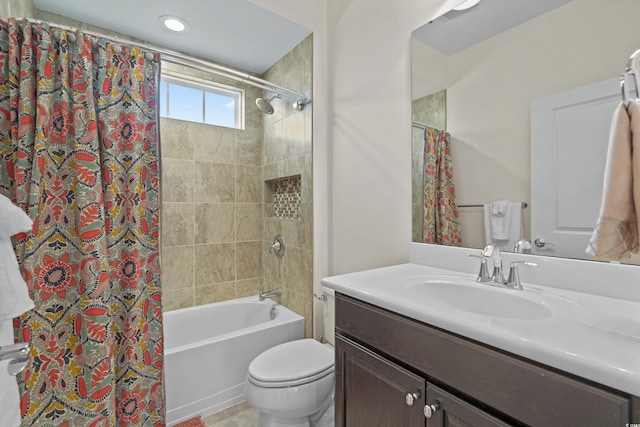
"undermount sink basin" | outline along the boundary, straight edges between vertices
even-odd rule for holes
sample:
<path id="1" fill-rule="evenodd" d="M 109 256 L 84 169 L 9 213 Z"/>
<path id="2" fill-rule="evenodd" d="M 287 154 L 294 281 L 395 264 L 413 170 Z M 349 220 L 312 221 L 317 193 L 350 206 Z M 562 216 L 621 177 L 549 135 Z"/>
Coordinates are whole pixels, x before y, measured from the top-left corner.
<path id="1" fill-rule="evenodd" d="M 411 280 L 404 285 L 404 290 L 415 298 L 419 298 L 433 304 L 437 304 L 468 312 L 489 316 L 514 319 L 538 320 L 550 318 L 553 313 L 542 301 L 531 297 L 526 291 L 501 288 L 485 284 L 479 284 L 472 280 L 460 277 L 462 278 L 427 278 L 419 280 Z"/>

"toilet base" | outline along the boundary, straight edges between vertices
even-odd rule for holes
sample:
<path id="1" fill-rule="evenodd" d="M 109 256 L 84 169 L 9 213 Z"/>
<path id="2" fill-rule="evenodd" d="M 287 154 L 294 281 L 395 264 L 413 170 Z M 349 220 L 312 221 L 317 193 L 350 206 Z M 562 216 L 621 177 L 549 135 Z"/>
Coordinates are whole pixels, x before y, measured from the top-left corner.
<path id="1" fill-rule="evenodd" d="M 297 418 L 280 418 L 272 416 L 269 414 L 261 412 L 259 418 L 258 427 L 311 427 L 309 417 Z"/>
<path id="2" fill-rule="evenodd" d="M 325 409 L 310 417 L 290 418 L 280 418 L 264 412 L 260 412 L 258 426 L 256 427 L 334 427 L 335 413 L 335 406 L 332 398 L 329 404 Z"/>

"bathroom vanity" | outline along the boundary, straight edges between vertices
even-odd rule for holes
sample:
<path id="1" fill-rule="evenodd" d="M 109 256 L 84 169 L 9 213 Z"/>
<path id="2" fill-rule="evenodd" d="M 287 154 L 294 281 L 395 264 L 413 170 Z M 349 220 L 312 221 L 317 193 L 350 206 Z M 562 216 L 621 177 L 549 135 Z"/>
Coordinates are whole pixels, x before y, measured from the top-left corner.
<path id="1" fill-rule="evenodd" d="M 638 398 L 599 385 L 427 325 L 339 293 L 336 300 L 336 426 L 398 426 L 451 425 L 496 426 L 516 425 L 563 426 L 623 426 L 630 422 L 633 410 L 638 421 Z"/>
<path id="2" fill-rule="evenodd" d="M 436 282 L 450 287 L 463 286 L 488 286 L 475 283 L 473 275 L 420 265 L 407 264 L 324 279 L 323 284 L 336 290 L 336 426 L 346 427 L 373 426 L 505 426 L 509 425 L 618 427 L 640 422 L 640 341 L 637 330 L 606 331 L 601 319 L 613 319 L 607 313 L 613 309 L 620 312 L 640 308 L 639 303 L 587 295 L 581 300 L 576 293 L 551 290 L 526 284 L 531 295 L 513 293 L 518 291 L 488 289 L 490 299 L 497 298 L 500 305 L 510 304 L 511 300 L 500 300 L 505 294 L 512 298 L 531 298 L 550 310 L 548 314 L 529 309 L 524 305 L 514 312 L 497 308 L 497 316 L 484 313 L 482 297 L 471 293 L 474 299 L 467 308 L 462 297 L 461 308 L 438 301 Z M 432 298 L 414 291 L 416 286 L 435 292 Z"/>

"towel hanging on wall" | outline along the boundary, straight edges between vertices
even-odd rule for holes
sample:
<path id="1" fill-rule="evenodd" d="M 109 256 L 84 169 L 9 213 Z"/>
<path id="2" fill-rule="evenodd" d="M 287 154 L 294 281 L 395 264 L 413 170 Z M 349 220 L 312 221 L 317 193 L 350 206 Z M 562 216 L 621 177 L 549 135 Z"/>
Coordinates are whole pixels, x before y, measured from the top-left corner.
<path id="1" fill-rule="evenodd" d="M 484 209 L 485 240 L 487 245 L 491 244 L 502 251 L 506 251 L 513 252 L 516 243 L 523 238 L 522 213 L 522 203 L 503 200 L 485 204 Z"/>
<path id="2" fill-rule="evenodd" d="M 632 253 L 637 253 L 639 249 L 639 237 L 638 214 L 640 206 L 640 104 L 634 100 L 626 100 L 626 109 L 624 101 L 616 108 L 612 120 L 606 161 L 601 209 L 592 235 L 585 252 L 589 254 L 605 260 L 616 260 L 628 258 Z"/>
<path id="3" fill-rule="evenodd" d="M 33 223 L 23 210 L 13 204 L 9 198 L 0 193 L 0 346 L 13 344 L 14 340 L 12 319 L 32 309 L 35 305 L 29 296 L 27 286 L 21 274 L 10 237 L 21 232 L 26 232 L 31 230 Z M 10 427 L 16 427 L 20 425 L 20 397 L 18 385 L 15 376 L 10 375 L 8 368 L 10 360 L 0 361 L 0 425 Z"/>
<path id="4" fill-rule="evenodd" d="M 18 265 L 10 238 L 13 235 L 31 230 L 33 223 L 23 210 L 13 204 L 9 198 L 0 194 L 0 321 L 14 318 L 33 308 L 34 304 L 29 296 L 27 286 L 23 278 Z"/>

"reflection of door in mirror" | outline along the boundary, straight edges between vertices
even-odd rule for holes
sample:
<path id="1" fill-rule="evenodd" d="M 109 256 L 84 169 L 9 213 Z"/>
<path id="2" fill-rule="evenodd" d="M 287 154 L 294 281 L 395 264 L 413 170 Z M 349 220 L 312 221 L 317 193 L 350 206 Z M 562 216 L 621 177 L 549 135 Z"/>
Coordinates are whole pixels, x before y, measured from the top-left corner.
<path id="1" fill-rule="evenodd" d="M 531 211 L 532 253 L 542 255 L 560 255 L 576 258 L 586 258 L 585 251 L 600 211 L 607 144 L 613 112 L 620 102 L 620 78 L 614 78 L 535 99 L 532 104 L 531 121 Z"/>
<path id="2" fill-rule="evenodd" d="M 532 101 L 537 98 L 620 76 L 630 55 L 640 47 L 640 34 L 637 30 L 637 20 L 640 15 L 640 2 L 636 0 L 617 0 L 613 2 L 598 0 L 572 0 L 542 14 L 454 52 L 444 53 L 414 37 L 412 49 L 412 88 L 414 101 L 446 88 L 446 130 L 451 133 L 455 180 L 458 204 L 479 204 L 499 200 L 525 201 L 531 208 L 530 177 L 530 126 Z M 484 243 L 482 209 L 459 209 L 464 247 L 482 247 Z M 531 241 L 530 208 L 523 210 L 524 236 Z M 461 32 L 460 21 L 464 15 L 446 17 Z M 522 7 L 539 2 L 515 0 L 506 3 L 516 3 Z M 482 2 L 476 7 L 469 9 L 469 13 L 481 12 Z M 485 21 L 494 17 L 483 15 Z M 473 231 L 479 231 L 474 238 Z"/>

